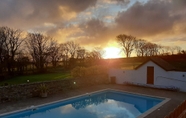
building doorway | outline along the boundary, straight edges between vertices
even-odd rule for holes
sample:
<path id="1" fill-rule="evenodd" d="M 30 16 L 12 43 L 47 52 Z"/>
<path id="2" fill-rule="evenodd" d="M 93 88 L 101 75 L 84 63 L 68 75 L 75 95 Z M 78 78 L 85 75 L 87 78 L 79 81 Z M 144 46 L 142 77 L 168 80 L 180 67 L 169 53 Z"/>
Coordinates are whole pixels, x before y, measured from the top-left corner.
<path id="1" fill-rule="evenodd" d="M 154 67 L 152 66 L 148 66 L 147 69 L 147 84 L 154 84 Z"/>

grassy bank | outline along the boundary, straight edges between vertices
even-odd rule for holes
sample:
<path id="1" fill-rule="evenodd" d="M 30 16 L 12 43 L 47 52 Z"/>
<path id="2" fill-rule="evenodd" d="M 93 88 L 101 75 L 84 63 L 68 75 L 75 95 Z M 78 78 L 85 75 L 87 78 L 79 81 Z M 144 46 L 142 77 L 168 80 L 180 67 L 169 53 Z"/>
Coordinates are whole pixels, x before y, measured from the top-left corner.
<path id="1" fill-rule="evenodd" d="M 6 83 L 10 85 L 15 84 L 20 84 L 27 83 L 27 81 L 28 79 L 30 83 L 33 82 L 48 81 L 52 80 L 56 80 L 70 78 L 71 76 L 70 77 L 70 72 L 55 72 L 57 73 L 52 73 L 40 74 L 28 75 L 15 77 L 7 80 L 5 80 L 1 82 L 0 81 L 0 85 L 4 85 Z"/>

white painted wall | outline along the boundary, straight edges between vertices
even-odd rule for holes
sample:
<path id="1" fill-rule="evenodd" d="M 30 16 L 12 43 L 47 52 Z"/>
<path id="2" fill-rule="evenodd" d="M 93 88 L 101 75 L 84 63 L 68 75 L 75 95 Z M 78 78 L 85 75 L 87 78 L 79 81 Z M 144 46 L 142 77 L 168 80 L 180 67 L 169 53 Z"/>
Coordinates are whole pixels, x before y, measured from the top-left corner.
<path id="1" fill-rule="evenodd" d="M 167 77 L 159 76 L 158 75 L 155 79 L 156 85 L 161 85 L 174 86 L 178 88 L 180 88 L 181 91 L 185 91 L 186 93 L 186 72 L 179 72 L 173 71 L 169 71 L 167 72 L 168 76 Z"/>
<path id="2" fill-rule="evenodd" d="M 186 72 L 168 71 L 166 71 L 151 61 L 149 61 L 142 66 L 136 70 L 130 70 L 114 69 L 110 69 L 109 72 L 109 77 L 115 76 L 116 78 L 116 83 L 118 84 L 122 84 L 127 81 L 127 82 L 131 82 L 143 84 L 146 84 L 147 78 L 147 66 L 153 66 L 154 68 L 154 85 L 159 85 L 167 87 L 174 86 L 180 88 L 181 91 L 185 91 L 186 93 Z"/>

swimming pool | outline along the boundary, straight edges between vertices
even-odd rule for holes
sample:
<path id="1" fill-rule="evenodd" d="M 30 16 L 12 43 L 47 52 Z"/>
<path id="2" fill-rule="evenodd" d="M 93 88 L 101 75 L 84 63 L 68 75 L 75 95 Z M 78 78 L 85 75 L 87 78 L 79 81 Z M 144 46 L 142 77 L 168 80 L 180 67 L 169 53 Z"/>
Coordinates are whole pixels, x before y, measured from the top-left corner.
<path id="1" fill-rule="evenodd" d="M 79 96 L 64 100 L 46 104 L 38 106 L 31 106 L 31 107 L 21 111 L 16 112 L 3 115 L 0 115 L 0 117 L 5 118 L 132 118 L 143 117 L 148 114 L 147 111 L 151 111 L 156 108 L 165 103 L 167 100 L 166 98 L 154 97 L 130 93 L 125 92 L 116 90 L 104 90 L 95 92 L 91 93 L 88 93 L 84 95 Z"/>

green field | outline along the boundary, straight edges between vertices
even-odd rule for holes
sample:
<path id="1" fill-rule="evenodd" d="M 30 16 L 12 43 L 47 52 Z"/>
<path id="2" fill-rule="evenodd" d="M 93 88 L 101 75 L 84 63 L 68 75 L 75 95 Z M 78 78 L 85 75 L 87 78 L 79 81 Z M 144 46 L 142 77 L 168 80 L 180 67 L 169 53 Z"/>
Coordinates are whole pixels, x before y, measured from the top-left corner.
<path id="1" fill-rule="evenodd" d="M 69 78 L 71 77 L 70 72 L 59 72 L 61 73 L 57 72 L 59 73 L 53 73 L 41 74 L 37 74 L 24 76 L 20 76 L 16 77 L 0 82 L 0 85 L 4 85 L 6 83 L 10 84 L 8 85 L 16 84 L 20 84 L 27 83 L 27 81 L 28 79 L 30 83 L 33 82 L 48 81 L 53 80 L 57 80 Z"/>

